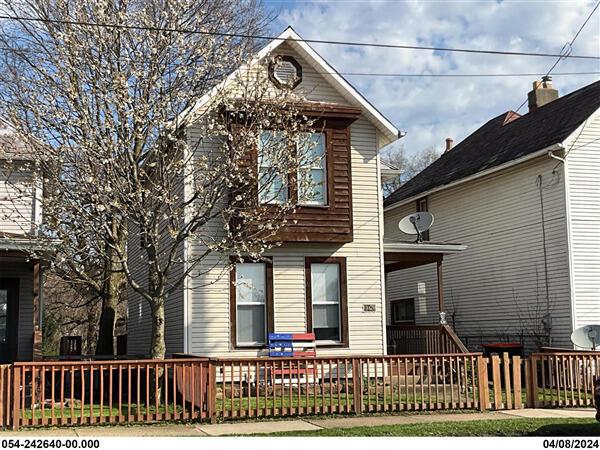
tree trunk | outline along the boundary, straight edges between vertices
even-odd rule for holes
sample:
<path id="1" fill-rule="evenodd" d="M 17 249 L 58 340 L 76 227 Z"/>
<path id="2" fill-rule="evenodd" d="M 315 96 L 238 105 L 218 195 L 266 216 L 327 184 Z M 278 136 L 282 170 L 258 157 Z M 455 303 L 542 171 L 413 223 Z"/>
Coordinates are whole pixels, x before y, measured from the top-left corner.
<path id="1" fill-rule="evenodd" d="M 163 296 L 154 299 L 151 305 L 152 319 L 152 338 L 150 356 L 154 359 L 164 359 L 166 351 L 165 336 L 165 326 L 164 307 L 165 299 Z"/>
<path id="2" fill-rule="evenodd" d="M 120 270 L 119 253 L 124 254 L 126 243 L 126 235 L 120 219 L 114 218 L 112 222 L 113 235 L 117 236 L 119 252 L 115 251 L 112 247 L 106 245 L 106 260 L 104 268 L 104 275 L 105 279 L 102 289 L 102 306 L 99 323 L 98 338 L 96 350 L 96 355 L 111 356 L 115 355 L 114 340 L 115 327 L 117 318 L 117 308 L 125 281 L 125 276 Z"/>

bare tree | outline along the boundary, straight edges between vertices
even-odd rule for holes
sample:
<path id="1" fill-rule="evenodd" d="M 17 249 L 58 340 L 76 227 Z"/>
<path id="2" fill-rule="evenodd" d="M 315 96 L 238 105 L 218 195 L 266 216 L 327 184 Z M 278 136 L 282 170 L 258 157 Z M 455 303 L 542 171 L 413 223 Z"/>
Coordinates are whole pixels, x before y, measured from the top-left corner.
<path id="1" fill-rule="evenodd" d="M 388 181 L 384 182 L 383 187 L 384 196 L 388 196 L 397 189 L 427 167 L 432 163 L 439 158 L 440 154 L 433 145 L 432 145 L 413 155 L 407 155 L 403 146 L 391 147 L 382 153 L 382 158 L 383 162 L 393 168 L 397 169 L 399 173 L 397 177 Z"/>
<path id="2" fill-rule="evenodd" d="M 24 0 L 6 5 L 14 16 L 36 18 L 36 22 L 18 19 L 2 24 L 0 43 L 11 50 L 4 53 L 0 90 L 5 111 L 34 152 L 45 181 L 44 213 L 47 226 L 41 233 L 71 244 L 60 247 L 64 261 L 84 273 L 86 264 L 94 260 L 110 267 L 108 273 L 120 273 L 131 290 L 148 302 L 152 318 L 151 357 L 165 357 L 165 301 L 192 274 L 198 277 L 214 268 L 214 254 L 256 258 L 276 243 L 275 236 L 295 206 L 281 194 L 288 188 L 282 180 L 310 165 L 311 143 L 308 131 L 315 130 L 315 122 L 301 113 L 303 98 L 290 90 L 272 88 L 266 68 L 270 56 L 259 62 L 253 61 L 256 44 L 249 36 L 260 34 L 269 22 L 259 2 L 230 0 L 61 0 Z M 135 261 L 128 257 L 125 242 L 129 235 L 128 247 L 139 246 Z M 193 241 L 197 252 L 182 252 L 185 240 Z M 312 182 L 307 176 L 297 188 L 308 191 Z M 230 83 L 219 83 L 227 75 Z M 264 130 L 278 130 L 266 135 Z"/>

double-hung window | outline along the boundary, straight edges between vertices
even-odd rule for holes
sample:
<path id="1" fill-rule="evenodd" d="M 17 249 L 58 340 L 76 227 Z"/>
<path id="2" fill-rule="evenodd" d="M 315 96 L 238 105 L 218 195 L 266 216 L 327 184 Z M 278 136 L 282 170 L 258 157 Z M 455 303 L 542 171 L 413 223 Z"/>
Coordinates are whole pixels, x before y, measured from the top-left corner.
<path id="1" fill-rule="evenodd" d="M 346 289 L 345 258 L 306 258 L 307 293 L 307 309 L 309 313 L 309 330 L 315 333 L 316 340 L 320 343 L 338 345 L 347 343 L 347 322 Z"/>
<path id="2" fill-rule="evenodd" d="M 299 160 L 296 176 L 296 183 L 294 190 L 297 196 L 292 199 L 299 205 L 306 206 L 326 206 L 327 202 L 326 133 L 301 133 L 297 136 L 295 144 Z M 285 155 L 286 146 L 290 145 L 283 132 L 269 130 L 262 132 L 259 140 L 258 163 L 258 192 L 260 204 L 281 204 L 287 202 L 290 194 L 288 174 L 282 172 L 279 167 L 278 159 Z"/>
<path id="3" fill-rule="evenodd" d="M 232 273 L 232 308 L 235 314 L 232 323 L 232 330 L 235 336 L 234 345 L 239 346 L 260 346 L 267 343 L 267 334 L 270 327 L 269 320 L 270 309 L 272 308 L 271 289 L 270 284 L 272 280 L 270 274 L 270 264 L 263 262 L 236 263 Z"/>
<path id="4" fill-rule="evenodd" d="M 298 204 L 303 205 L 317 205 L 321 206 L 327 204 L 326 142 L 325 133 L 302 133 L 299 137 L 297 147 L 300 157 L 300 164 L 298 170 L 297 184 L 298 198 Z"/>
<path id="5" fill-rule="evenodd" d="M 287 174 L 281 173 L 278 162 L 278 159 L 286 153 L 282 149 L 289 144 L 282 132 L 269 130 L 262 132 L 259 139 L 258 160 L 258 168 L 259 172 L 258 181 L 258 194 L 260 203 L 265 204 L 280 204 L 285 203 L 288 199 L 288 189 Z"/>

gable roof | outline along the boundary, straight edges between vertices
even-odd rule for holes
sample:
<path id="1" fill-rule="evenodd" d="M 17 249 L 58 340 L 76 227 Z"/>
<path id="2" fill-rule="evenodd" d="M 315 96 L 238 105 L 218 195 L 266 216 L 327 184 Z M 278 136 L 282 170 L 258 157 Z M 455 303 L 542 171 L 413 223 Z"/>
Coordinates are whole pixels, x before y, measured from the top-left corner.
<path id="1" fill-rule="evenodd" d="M 389 144 L 404 135 L 345 79 L 331 66 L 306 42 L 290 26 L 259 51 L 253 60 L 247 65 L 242 66 L 236 71 L 228 76 L 225 80 L 202 97 L 192 108 L 187 115 L 193 119 L 196 112 L 202 109 L 216 93 L 235 80 L 236 77 L 245 72 L 262 59 L 267 56 L 282 44 L 286 43 L 302 56 L 307 62 L 351 104 L 361 107 L 366 118 L 384 135 L 384 140 L 380 143 L 380 147 Z"/>
<path id="2" fill-rule="evenodd" d="M 600 107 L 600 80 L 557 99 L 522 116 L 517 116 L 511 111 L 502 114 L 490 120 L 449 151 L 443 154 L 434 162 L 398 189 L 384 200 L 384 206 L 389 207 L 397 203 L 425 192 L 525 156 L 555 144 L 561 143 Z"/>

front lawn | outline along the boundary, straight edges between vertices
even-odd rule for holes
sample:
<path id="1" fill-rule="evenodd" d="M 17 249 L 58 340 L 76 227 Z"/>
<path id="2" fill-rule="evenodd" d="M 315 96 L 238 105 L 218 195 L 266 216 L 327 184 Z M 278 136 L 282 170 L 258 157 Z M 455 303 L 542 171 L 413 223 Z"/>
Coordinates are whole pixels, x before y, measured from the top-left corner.
<path id="1" fill-rule="evenodd" d="M 519 419 L 479 420 L 459 422 L 435 422 L 419 424 L 375 426 L 371 427 L 365 426 L 349 428 L 334 428 L 315 431 L 287 432 L 269 434 L 266 436 L 338 436 L 342 437 L 363 436 L 395 436 L 399 437 L 416 436 L 549 436 L 600 436 L 600 424 L 592 419 L 528 419 Z"/>

